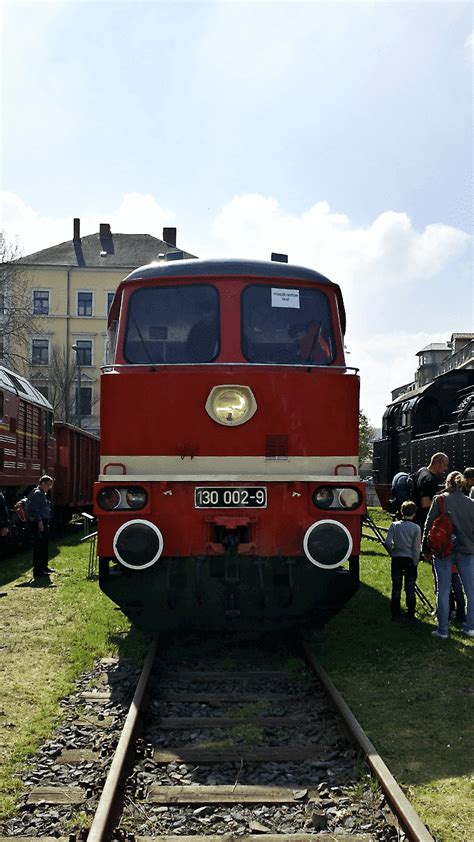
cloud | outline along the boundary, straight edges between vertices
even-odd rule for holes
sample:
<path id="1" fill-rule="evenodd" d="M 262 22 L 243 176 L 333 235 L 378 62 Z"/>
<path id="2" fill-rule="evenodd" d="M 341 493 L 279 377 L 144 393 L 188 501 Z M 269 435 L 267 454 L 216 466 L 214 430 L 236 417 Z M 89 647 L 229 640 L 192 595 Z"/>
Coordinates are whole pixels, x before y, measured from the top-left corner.
<path id="1" fill-rule="evenodd" d="M 471 33 L 468 37 L 465 42 L 465 52 L 467 60 L 474 61 L 474 33 Z"/>
<path id="2" fill-rule="evenodd" d="M 456 228 L 440 224 L 428 225 L 421 234 L 414 229 L 406 213 L 387 211 L 379 215 L 368 227 L 356 227 L 345 214 L 332 212 L 326 201 L 319 201 L 301 214 L 290 214 L 282 209 L 276 199 L 255 194 L 246 194 L 234 198 L 224 207 L 215 220 L 212 233 L 211 251 L 216 254 L 238 254 L 252 258 L 268 258 L 273 250 L 289 253 L 291 262 L 301 262 L 344 284 L 345 291 L 356 286 L 359 295 L 382 283 L 385 291 L 429 278 L 438 272 L 452 259 L 466 252 L 470 238 L 468 234 Z"/>
<path id="3" fill-rule="evenodd" d="M 319 201 L 298 213 L 285 210 L 274 197 L 254 193 L 233 197 L 208 224 L 208 235 L 198 239 L 195 232 L 181 246 L 203 257 L 239 257 L 269 259 L 272 251 L 287 252 L 291 262 L 316 269 L 341 285 L 348 315 L 348 364 L 361 369 L 361 404 L 373 423 L 378 426 L 385 406 L 390 400 L 390 390 L 412 380 L 417 363 L 415 353 L 430 342 L 447 340 L 453 331 L 470 330 L 469 297 L 473 295 L 469 248 L 470 237 L 459 229 L 439 223 L 430 224 L 420 231 L 416 230 L 407 214 L 386 210 L 366 226 L 358 226 L 345 214 L 333 211 L 326 201 Z M 147 233 L 160 237 L 164 225 L 176 224 L 176 210 L 163 208 L 151 194 L 127 193 L 115 209 L 80 212 L 82 235 L 98 231 L 100 222 L 109 222 L 114 233 Z M 5 192 L 2 198 L 4 228 L 9 242 L 19 237 L 26 254 L 71 239 L 72 235 L 72 217 L 50 217 L 40 214 L 17 195 Z M 440 333 L 440 325 L 446 325 L 446 332 Z M 198 229 L 203 230 L 203 220 L 199 220 Z"/>
<path id="4" fill-rule="evenodd" d="M 39 213 L 14 193 L 0 193 L 1 225 L 9 242 L 18 243 L 23 254 L 28 254 L 71 239 L 73 227 L 72 220 L 77 211 L 65 217 L 50 217 Z M 119 206 L 113 210 L 102 210 L 92 213 L 88 211 L 81 214 L 81 234 L 84 236 L 98 231 L 100 222 L 109 222 L 114 233 L 147 233 L 157 237 L 161 237 L 163 227 L 174 223 L 176 215 L 172 210 L 162 208 L 150 194 L 129 193 L 124 195 Z"/>
<path id="5" fill-rule="evenodd" d="M 385 332 L 375 332 L 366 337 L 348 338 L 348 349 L 347 364 L 358 367 L 361 380 L 361 406 L 376 427 L 380 427 L 385 406 L 390 402 L 392 389 L 412 382 L 418 363 L 417 352 L 427 345 L 434 342 L 445 342 L 450 339 L 451 330 L 437 333 L 422 331 L 410 332 L 403 330 L 389 330 Z"/>

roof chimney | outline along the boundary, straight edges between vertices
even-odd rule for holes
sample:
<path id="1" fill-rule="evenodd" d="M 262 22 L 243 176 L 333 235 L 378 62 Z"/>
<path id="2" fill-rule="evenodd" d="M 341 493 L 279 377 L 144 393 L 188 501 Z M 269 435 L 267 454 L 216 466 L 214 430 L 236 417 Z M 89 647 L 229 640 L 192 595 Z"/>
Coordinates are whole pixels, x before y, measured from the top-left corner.
<path id="1" fill-rule="evenodd" d="M 171 246 L 176 247 L 177 231 L 176 227 L 164 227 L 163 230 L 163 241 Z"/>
<path id="2" fill-rule="evenodd" d="M 76 240 L 80 240 L 80 218 L 74 218 L 73 221 L 73 239 Z"/>
<path id="3" fill-rule="evenodd" d="M 110 224 L 108 223 L 100 223 L 100 229 L 99 233 L 101 238 L 106 237 L 110 238 L 111 236 Z"/>

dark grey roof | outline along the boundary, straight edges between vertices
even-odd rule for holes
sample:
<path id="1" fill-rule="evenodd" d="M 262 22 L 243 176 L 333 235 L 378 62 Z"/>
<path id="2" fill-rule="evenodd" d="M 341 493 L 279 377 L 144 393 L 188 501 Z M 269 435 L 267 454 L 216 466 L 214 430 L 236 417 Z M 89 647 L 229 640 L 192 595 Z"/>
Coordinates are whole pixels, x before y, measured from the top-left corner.
<path id="1" fill-rule="evenodd" d="M 162 261 L 139 267 L 132 272 L 124 279 L 124 283 L 131 280 L 151 278 L 164 278 L 180 276 L 217 276 L 221 275 L 236 276 L 252 276 L 298 280 L 306 280 L 326 284 L 333 284 L 330 280 L 316 271 L 300 266 L 272 261 L 268 261 L 229 259 L 194 259 L 192 260 L 180 260 Z"/>
<path id="2" fill-rule="evenodd" d="M 90 268 L 129 268 L 158 259 L 159 254 L 180 251 L 175 247 L 171 246 L 162 240 L 147 234 L 113 234 L 101 237 L 99 232 L 76 240 L 71 240 L 26 256 L 19 259 L 16 263 L 31 265 L 57 265 Z M 193 258 L 191 254 L 184 252 L 186 258 Z"/>

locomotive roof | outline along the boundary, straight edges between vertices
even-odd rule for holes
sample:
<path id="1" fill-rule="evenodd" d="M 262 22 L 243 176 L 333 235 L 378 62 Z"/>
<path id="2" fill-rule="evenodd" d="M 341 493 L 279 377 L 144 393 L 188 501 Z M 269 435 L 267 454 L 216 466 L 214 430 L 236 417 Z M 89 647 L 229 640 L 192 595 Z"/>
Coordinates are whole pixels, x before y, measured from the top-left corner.
<path id="1" fill-rule="evenodd" d="M 337 286 L 326 277 L 315 271 L 301 266 L 273 261 L 267 261 L 236 259 L 186 259 L 182 260 L 160 261 L 137 268 L 126 277 L 125 281 L 147 278 L 164 278 L 180 276 L 202 276 L 239 275 L 304 280 Z"/>
<path id="2" fill-rule="evenodd" d="M 53 409 L 52 405 L 48 401 L 26 378 L 0 365 L 0 389 L 16 394 L 23 399 L 27 399 L 32 403 L 39 405 L 49 410 Z"/>
<path id="3" fill-rule="evenodd" d="M 307 281 L 328 286 L 334 289 L 337 295 L 342 329 L 345 333 L 345 311 L 340 287 L 335 283 L 316 271 L 302 266 L 274 261 L 264 261 L 244 259 L 183 259 L 181 260 L 161 261 L 142 266 L 130 273 L 121 283 L 119 289 L 131 281 L 151 279 L 156 280 L 181 277 L 199 277 L 240 276 L 264 278 L 275 280 Z"/>

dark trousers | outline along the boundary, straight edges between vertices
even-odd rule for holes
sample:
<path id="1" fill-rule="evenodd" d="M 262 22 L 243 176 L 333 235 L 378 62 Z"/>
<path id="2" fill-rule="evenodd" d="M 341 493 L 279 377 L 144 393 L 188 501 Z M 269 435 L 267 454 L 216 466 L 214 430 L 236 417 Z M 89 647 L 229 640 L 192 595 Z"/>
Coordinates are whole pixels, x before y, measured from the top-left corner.
<path id="1" fill-rule="evenodd" d="M 415 613 L 416 596 L 415 595 L 415 587 L 417 576 L 417 567 L 413 562 L 411 558 L 403 557 L 393 557 L 391 561 L 392 594 L 391 599 L 391 613 L 393 618 L 399 618 L 401 610 L 401 595 L 403 582 L 405 591 L 407 612 L 408 617 L 413 618 Z"/>
<path id="2" fill-rule="evenodd" d="M 38 524 L 35 520 L 30 523 L 33 537 L 33 576 L 38 576 L 43 574 L 48 567 L 48 551 L 49 525 L 45 522 L 43 522 L 44 528 L 42 532 L 39 531 Z"/>
<path id="3" fill-rule="evenodd" d="M 462 582 L 458 572 L 454 571 L 452 572 L 451 589 L 449 601 L 449 605 L 450 615 L 456 611 L 456 619 L 460 621 L 464 621 L 466 617 L 465 597 Z"/>

